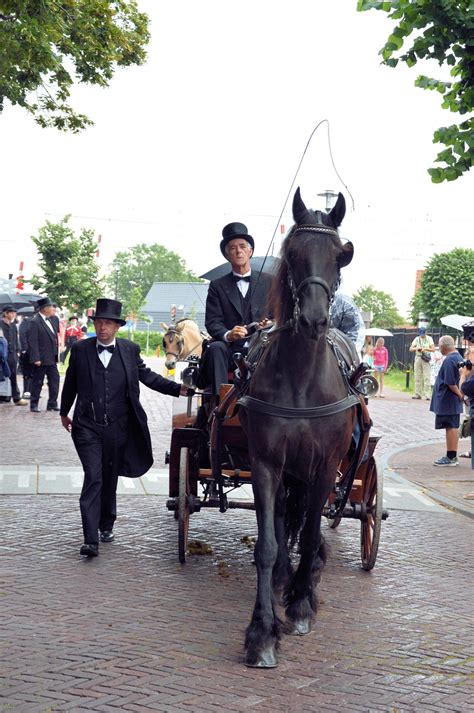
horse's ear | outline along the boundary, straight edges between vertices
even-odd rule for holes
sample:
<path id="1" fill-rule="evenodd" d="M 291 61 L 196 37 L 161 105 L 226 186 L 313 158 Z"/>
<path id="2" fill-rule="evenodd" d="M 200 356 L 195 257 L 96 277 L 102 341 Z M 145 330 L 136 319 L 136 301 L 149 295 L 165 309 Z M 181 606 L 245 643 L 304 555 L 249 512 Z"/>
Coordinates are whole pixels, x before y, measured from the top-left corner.
<path id="1" fill-rule="evenodd" d="M 338 228 L 341 224 L 346 212 L 346 205 L 345 200 L 343 194 L 339 192 L 338 197 L 336 203 L 332 209 L 329 214 L 335 228 Z"/>
<path id="2" fill-rule="evenodd" d="M 351 241 L 347 241 L 343 246 L 342 252 L 340 254 L 338 258 L 338 263 L 340 269 L 348 265 L 352 260 L 354 252 L 354 247 Z"/>
<path id="3" fill-rule="evenodd" d="M 168 331 L 168 325 L 165 323 L 161 322 L 160 324 L 160 328 L 161 327 L 166 331 Z"/>
<path id="4" fill-rule="evenodd" d="M 307 212 L 307 208 L 301 198 L 299 186 L 296 191 L 294 196 L 292 209 L 294 221 L 299 224 L 304 218 Z"/>

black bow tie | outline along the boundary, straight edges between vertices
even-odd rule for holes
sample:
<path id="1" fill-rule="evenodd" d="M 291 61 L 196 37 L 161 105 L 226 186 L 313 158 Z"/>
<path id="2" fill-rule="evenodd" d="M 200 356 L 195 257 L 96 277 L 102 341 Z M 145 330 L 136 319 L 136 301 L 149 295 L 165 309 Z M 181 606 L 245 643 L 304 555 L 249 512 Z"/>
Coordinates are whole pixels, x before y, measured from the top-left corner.
<path id="1" fill-rule="evenodd" d="M 113 345 L 108 346 L 104 346 L 99 344 L 98 346 L 98 350 L 99 354 L 103 351 L 105 350 L 111 353 L 113 353 L 115 346 Z"/>
<path id="2" fill-rule="evenodd" d="M 236 283 L 242 280 L 248 282 L 250 282 L 251 278 L 250 275 L 244 276 L 240 276 L 233 273 L 232 272 L 232 277 Z"/>

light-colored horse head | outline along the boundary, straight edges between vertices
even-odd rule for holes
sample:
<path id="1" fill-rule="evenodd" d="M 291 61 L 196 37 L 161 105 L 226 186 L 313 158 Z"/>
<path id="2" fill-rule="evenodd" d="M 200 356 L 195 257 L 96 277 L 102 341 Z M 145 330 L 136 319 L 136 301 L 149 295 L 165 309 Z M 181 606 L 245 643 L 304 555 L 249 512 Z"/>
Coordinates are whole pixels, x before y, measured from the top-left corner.
<path id="1" fill-rule="evenodd" d="M 200 357 L 202 352 L 202 341 L 209 336 L 200 330 L 196 322 L 188 318 L 179 321 L 174 325 L 169 326 L 164 323 L 160 325 L 165 331 L 163 338 L 163 346 L 166 358 L 165 365 L 168 370 L 174 369 L 177 361 L 182 361 L 193 355 Z"/>

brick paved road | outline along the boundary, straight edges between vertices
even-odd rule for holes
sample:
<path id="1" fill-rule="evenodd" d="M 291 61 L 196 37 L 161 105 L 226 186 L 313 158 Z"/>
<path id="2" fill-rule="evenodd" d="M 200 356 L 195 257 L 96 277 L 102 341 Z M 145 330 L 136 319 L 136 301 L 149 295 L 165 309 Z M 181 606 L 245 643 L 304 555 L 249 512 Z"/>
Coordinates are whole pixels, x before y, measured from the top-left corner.
<path id="1" fill-rule="evenodd" d="M 213 555 L 190 557 L 184 568 L 177 563 L 176 524 L 161 498 L 120 496 L 116 542 L 102 546 L 99 559 L 84 563 L 77 554 L 81 536 L 76 496 L 1 496 L 0 501 L 0 616 L 0 711 L 166 711 L 173 712 L 272 711 L 468 711 L 474 708 L 474 660 L 472 547 L 474 540 L 474 521 L 448 511 L 429 514 L 397 511 L 384 525 L 376 569 L 368 575 L 359 566 L 359 525 L 345 520 L 336 531 L 325 531 L 332 550 L 319 591 L 322 604 L 311 636 L 283 639 L 278 669 L 269 672 L 249 670 L 242 663 L 242 642 L 253 604 L 256 577 L 249 550 L 239 541 L 243 535 L 256 535 L 254 513 L 203 511 L 192 518 L 190 536 L 211 544 Z M 50 437 L 56 463 L 77 465 L 75 453 L 53 414 L 30 415 L 19 408 L 1 406 L 2 432 L 9 434 L 8 449 L 2 449 L 2 463 L 30 464 L 32 456 L 42 463 L 51 463 Z M 401 398 L 372 402 L 371 411 L 376 430 L 385 433 L 378 448 L 380 454 L 435 437 L 426 403 L 408 403 Z M 158 465 L 169 442 L 170 400 L 143 389 L 143 399 L 150 417 Z M 40 423 L 50 426 L 39 441 Z"/>
<path id="2" fill-rule="evenodd" d="M 474 522 L 457 514 L 398 513 L 384 525 L 383 544 L 375 570 L 369 574 L 359 569 L 358 524 L 344 521 L 338 530 L 327 532 L 332 551 L 319 591 L 323 602 L 311 636 L 283 638 L 279 667 L 271 672 L 248 670 L 242 664 L 242 641 L 253 603 L 255 580 L 250 551 L 239 540 L 244 535 L 255 535 L 254 513 L 231 511 L 224 516 L 206 510 L 193 519 L 191 536 L 213 545 L 214 555 L 189 557 L 186 566 L 177 564 L 175 523 L 158 498 L 123 497 L 116 542 L 102 546 L 99 559 L 84 563 L 76 553 L 79 536 L 75 503 L 69 496 L 6 496 L 0 501 L 3 533 L 1 555 L 2 666 L 0 676 L 1 711 L 245 711 L 469 711 L 474 704 L 474 660 L 472 543 L 474 539 Z"/>

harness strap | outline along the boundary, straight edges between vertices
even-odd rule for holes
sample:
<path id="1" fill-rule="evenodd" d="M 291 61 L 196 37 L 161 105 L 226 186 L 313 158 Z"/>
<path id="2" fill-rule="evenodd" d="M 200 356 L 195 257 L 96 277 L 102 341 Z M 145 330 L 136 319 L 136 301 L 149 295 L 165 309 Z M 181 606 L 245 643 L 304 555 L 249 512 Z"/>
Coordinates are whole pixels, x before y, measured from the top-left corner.
<path id="1" fill-rule="evenodd" d="M 359 404 L 359 398 L 352 393 L 342 400 L 321 406 L 317 406 L 308 408 L 294 408 L 286 407 L 264 401 L 245 395 L 241 396 L 237 402 L 237 404 L 249 410 L 268 415 L 284 418 L 317 418 L 331 415 L 342 412 Z"/>

